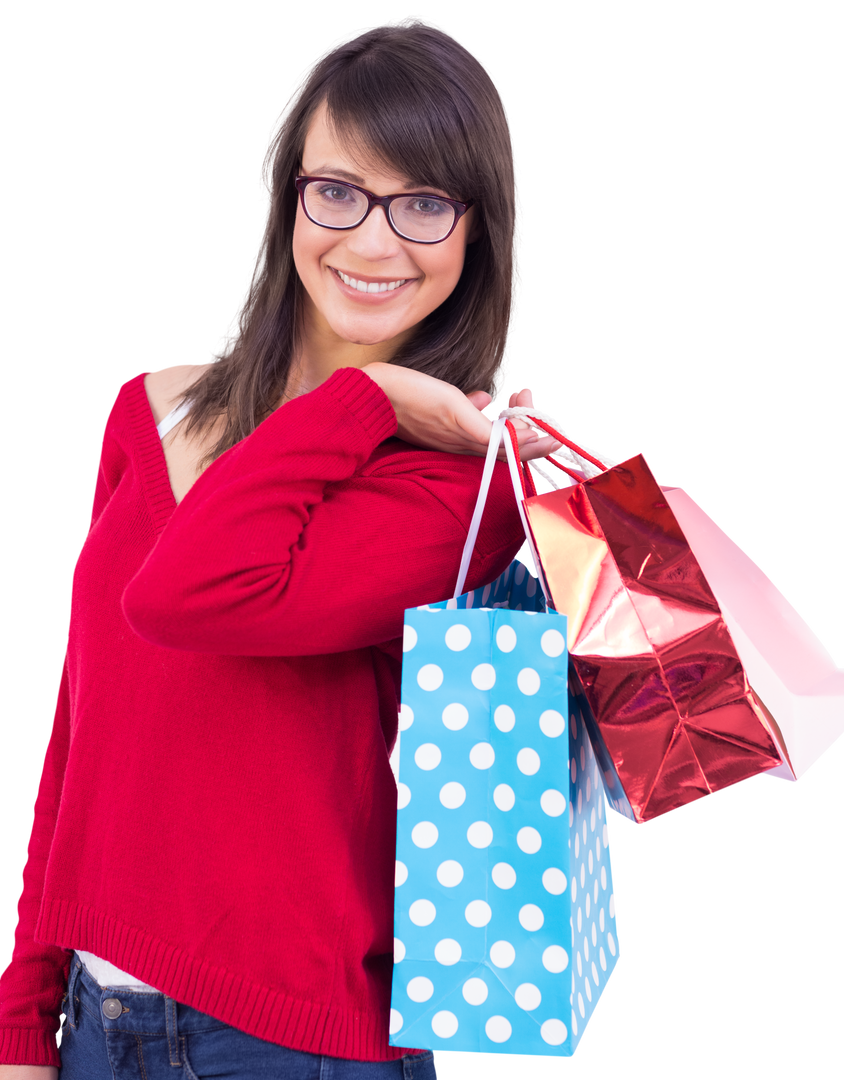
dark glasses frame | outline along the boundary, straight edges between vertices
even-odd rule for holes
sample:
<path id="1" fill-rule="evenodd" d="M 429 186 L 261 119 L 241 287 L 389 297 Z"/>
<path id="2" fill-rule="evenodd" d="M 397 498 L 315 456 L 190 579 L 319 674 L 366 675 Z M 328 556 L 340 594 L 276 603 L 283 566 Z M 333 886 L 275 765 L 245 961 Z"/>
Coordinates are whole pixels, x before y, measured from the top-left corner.
<path id="1" fill-rule="evenodd" d="M 367 190 L 349 182 L 330 177 L 314 176 L 296 176 L 293 182 L 299 194 L 302 207 L 305 214 L 310 221 L 318 226 L 336 231 L 346 231 L 356 228 L 364 222 L 375 206 L 382 206 L 388 222 L 393 231 L 401 238 L 410 242 L 424 244 L 435 244 L 443 242 L 452 234 L 460 219 L 474 204 L 475 200 L 464 202 L 425 192 L 424 193 L 406 192 L 384 196 L 378 196 Z M 436 240 L 421 240 L 405 235 L 397 226 L 391 217 L 391 204 L 395 199 L 412 197 L 434 199 L 449 204 L 455 212 L 454 220 L 446 235 Z M 315 181 L 333 183 L 359 192 L 365 196 L 368 201 L 367 208 L 362 217 L 353 225 L 341 226 L 328 225 L 314 219 L 309 212 L 305 200 L 305 191 L 308 185 Z"/>

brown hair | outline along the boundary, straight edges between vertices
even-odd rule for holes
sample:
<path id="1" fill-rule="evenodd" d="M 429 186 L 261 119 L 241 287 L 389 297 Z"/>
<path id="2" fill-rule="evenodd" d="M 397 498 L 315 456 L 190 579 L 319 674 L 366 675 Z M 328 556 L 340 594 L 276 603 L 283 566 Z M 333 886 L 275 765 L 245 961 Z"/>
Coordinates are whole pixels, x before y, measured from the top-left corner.
<path id="1" fill-rule="evenodd" d="M 296 98 L 268 152 L 265 167 L 271 177 L 271 207 L 262 246 L 235 340 L 182 398 L 192 403 L 185 432 L 205 430 L 219 415 L 227 418 L 221 435 L 205 459 L 210 461 L 249 434 L 278 404 L 286 386 L 297 342 L 299 297 L 303 288 L 293 263 L 292 238 L 298 200 L 293 181 L 299 170 L 306 134 L 315 111 L 324 101 L 332 128 L 350 150 L 373 158 L 418 184 L 435 187 L 462 201 L 475 200 L 481 226 L 480 237 L 468 246 L 462 275 L 452 294 L 421 323 L 411 340 L 396 352 L 390 362 L 424 372 L 464 390 L 493 390 L 494 378 L 502 359 L 511 309 L 515 200 L 512 153 L 505 114 L 499 96 L 484 69 L 469 52 L 440 30 L 416 22 L 373 29 L 320 59 Z"/>

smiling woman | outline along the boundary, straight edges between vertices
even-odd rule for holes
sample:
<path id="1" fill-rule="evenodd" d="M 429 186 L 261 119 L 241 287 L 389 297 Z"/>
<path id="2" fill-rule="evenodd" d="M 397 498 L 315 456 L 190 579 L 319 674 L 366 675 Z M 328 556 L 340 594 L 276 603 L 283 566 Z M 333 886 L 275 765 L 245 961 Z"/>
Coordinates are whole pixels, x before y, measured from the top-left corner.
<path id="1" fill-rule="evenodd" d="M 350 214 L 359 219 L 341 228 L 316 222 L 307 212 L 308 189 L 302 191 L 293 237 L 293 253 L 296 269 L 306 292 L 303 301 L 303 348 L 298 359 L 307 386 L 307 374 L 316 363 L 320 367 L 342 353 L 350 358 L 361 353 L 354 346 L 381 346 L 379 358 L 387 359 L 412 340 L 414 329 L 452 294 L 463 272 L 467 244 L 479 236 L 474 207 L 458 219 L 448 203 L 431 203 L 450 212 L 438 243 L 422 242 L 403 237 L 392 223 L 386 207 Z M 339 141 L 324 103 L 311 121 L 302 156 L 303 172 L 307 175 L 347 177 L 357 170 L 360 184 L 387 193 L 396 189 L 415 190 L 413 179 L 387 171 L 381 162 L 355 160 Z M 352 189 L 316 183 L 321 208 L 330 193 L 336 202 Z M 316 357 L 311 343 L 319 341 Z M 424 194 L 444 195 L 435 189 Z M 417 228 L 432 229 L 428 223 Z"/>
<path id="2" fill-rule="evenodd" d="M 500 98 L 485 71 L 465 49 L 439 31 L 419 25 L 375 29 L 327 55 L 314 69 L 280 129 L 266 160 L 272 180 L 272 202 L 261 254 L 234 346 L 185 391 L 192 408 L 183 432 L 207 433 L 216 419 L 213 441 L 203 452 L 206 464 L 249 432 L 280 403 L 316 386 L 340 366 L 367 367 L 371 378 L 386 377 L 370 364 L 381 362 L 423 373 L 471 395 L 480 408 L 488 402 L 505 344 L 511 308 L 515 195 L 509 131 Z M 448 228 L 432 243 L 397 226 L 398 215 L 428 213 L 448 207 Z M 485 418 L 465 412 L 459 429 L 470 432 L 470 441 L 458 447 L 449 433 L 443 446 L 475 453 L 490 429 Z M 365 208 L 341 228 L 323 218 L 327 200 L 352 202 Z M 371 196 L 425 194 L 442 199 L 434 204 L 372 205 Z M 309 178 L 322 178 L 322 186 L 301 183 Z M 416 395 L 421 383 L 405 380 Z"/>
<path id="3" fill-rule="evenodd" d="M 212 365 L 141 374 L 122 387 L 107 424 L 90 531 L 76 567 L 66 665 L 36 810 L 14 956 L 0 983 L 0 1079 L 53 1078 L 60 1062 L 63 1080 L 194 1075 L 310 1077 L 329 1073 L 338 1080 L 433 1078 L 432 1055 L 389 1043 L 396 790 L 389 760 L 396 739 L 403 611 L 452 590 L 471 517 L 491 425 L 483 413 L 502 355 L 509 321 L 514 213 L 513 169 L 506 121 L 497 93 L 479 63 L 447 35 L 416 24 L 374 30 L 324 57 L 305 84 L 271 151 L 272 203 L 261 254 L 234 345 Z M 474 589 L 498 577 L 522 543 L 522 533 L 505 466 L 496 470 L 466 586 Z M 554 444 L 520 431 L 524 457 L 538 456 Z M 61 1010 L 65 1015 L 60 1058 L 54 1036 Z M 510 403 L 529 404 L 526 390 Z"/>

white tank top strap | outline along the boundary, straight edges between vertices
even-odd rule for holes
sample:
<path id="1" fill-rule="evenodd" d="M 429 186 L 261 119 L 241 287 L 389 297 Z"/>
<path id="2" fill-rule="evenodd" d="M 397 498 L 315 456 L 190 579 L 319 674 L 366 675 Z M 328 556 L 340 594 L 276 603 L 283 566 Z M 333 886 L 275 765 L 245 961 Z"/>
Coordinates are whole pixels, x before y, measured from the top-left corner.
<path id="1" fill-rule="evenodd" d="M 172 410 L 161 420 L 157 426 L 158 433 L 161 439 L 186 416 L 190 409 L 190 402 L 186 402 L 177 406 Z"/>

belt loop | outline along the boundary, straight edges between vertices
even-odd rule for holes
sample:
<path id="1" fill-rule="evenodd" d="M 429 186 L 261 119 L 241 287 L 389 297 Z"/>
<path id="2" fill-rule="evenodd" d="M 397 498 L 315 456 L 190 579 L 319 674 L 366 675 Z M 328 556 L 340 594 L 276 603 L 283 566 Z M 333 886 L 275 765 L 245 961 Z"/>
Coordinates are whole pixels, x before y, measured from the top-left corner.
<path id="1" fill-rule="evenodd" d="M 182 1065 L 180 1054 L 180 1047 L 177 1020 L 177 1004 L 175 1000 L 165 995 L 164 997 L 166 1025 L 170 1065 L 177 1068 Z"/>

